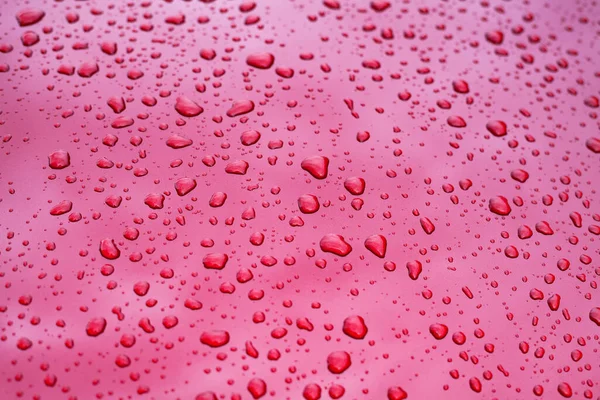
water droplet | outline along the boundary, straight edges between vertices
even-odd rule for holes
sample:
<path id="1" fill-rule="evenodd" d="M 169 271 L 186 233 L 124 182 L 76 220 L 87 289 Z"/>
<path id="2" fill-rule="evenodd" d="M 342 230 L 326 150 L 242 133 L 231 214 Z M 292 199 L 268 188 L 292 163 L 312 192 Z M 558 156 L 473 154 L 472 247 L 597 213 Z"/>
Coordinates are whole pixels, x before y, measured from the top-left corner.
<path id="1" fill-rule="evenodd" d="M 319 179 L 325 179 L 328 174 L 329 160 L 327 157 L 319 156 L 311 156 L 303 160 L 301 164 L 301 168 L 310 173 L 314 178 Z"/>
<path id="2" fill-rule="evenodd" d="M 560 382 L 557 388 L 558 393 L 562 396 L 566 398 L 568 398 L 572 397 L 573 393 L 571 388 L 569 384 L 565 382 Z"/>
<path id="3" fill-rule="evenodd" d="M 384 258 L 387 250 L 387 239 L 382 235 L 379 234 L 370 236 L 366 239 L 364 243 L 365 247 L 375 255 L 380 258 Z"/>
<path id="4" fill-rule="evenodd" d="M 144 202 L 148 207 L 154 210 L 161 209 L 164 207 L 165 196 L 163 194 L 159 193 L 150 193 L 145 197 Z"/>
<path id="5" fill-rule="evenodd" d="M 440 340 L 444 339 L 448 333 L 448 328 L 446 325 L 439 323 L 435 323 L 431 325 L 430 324 L 429 331 L 431 334 L 435 339 Z"/>
<path id="6" fill-rule="evenodd" d="M 18 12 L 16 16 L 19 26 L 23 27 L 33 25 L 37 23 L 43 19 L 45 15 L 45 13 L 43 10 L 31 8 L 27 8 L 29 9 L 24 9 Z"/>
<path id="7" fill-rule="evenodd" d="M 330 372 L 336 374 L 340 374 L 346 371 L 352 364 L 350 354 L 345 351 L 334 351 L 328 355 L 327 360 L 327 367 Z"/>
<path id="8" fill-rule="evenodd" d="M 493 135 L 497 137 L 501 137 L 506 135 L 507 133 L 507 126 L 505 122 L 498 120 L 492 120 L 494 121 L 489 121 L 486 125 L 486 129 Z"/>
<path id="9" fill-rule="evenodd" d="M 350 177 L 345 180 L 344 185 L 347 191 L 353 195 L 357 195 L 355 196 L 361 195 L 364 193 L 366 184 L 364 179 L 359 177 Z"/>
<path id="10" fill-rule="evenodd" d="M 17 348 L 20 350 L 24 351 L 32 347 L 33 343 L 27 338 L 21 337 L 23 338 L 19 338 L 17 342 Z"/>
<path id="11" fill-rule="evenodd" d="M 85 63 L 81 64 L 77 71 L 78 75 L 85 78 L 89 78 L 96 74 L 99 70 L 99 67 L 97 63 L 93 62 L 83 62 Z"/>
<path id="12" fill-rule="evenodd" d="M 520 169 L 516 169 L 512 171 L 511 172 L 511 178 L 521 183 L 525 183 L 529 178 L 529 175 L 527 171 Z"/>
<path id="13" fill-rule="evenodd" d="M 326 234 L 320 241 L 320 247 L 322 251 L 332 253 L 339 256 L 346 256 L 352 251 L 352 247 L 346 242 L 343 236 L 335 234 Z"/>
<path id="14" fill-rule="evenodd" d="M 451 127 L 459 128 L 463 128 L 467 126 L 466 122 L 465 121 L 462 117 L 454 115 L 455 116 L 452 116 L 448 117 L 447 122 Z"/>
<path id="15" fill-rule="evenodd" d="M 227 165 L 225 169 L 226 173 L 231 174 L 240 175 L 244 175 L 246 174 L 249 167 L 249 165 L 246 161 L 242 160 L 237 160 L 232 162 L 231 162 Z"/>
<path id="16" fill-rule="evenodd" d="M 320 209 L 320 205 L 317 197 L 311 194 L 304 194 L 298 198 L 298 206 L 301 212 L 307 214 L 311 214 L 316 212 Z"/>
<path id="17" fill-rule="evenodd" d="M 434 225 L 429 218 L 425 217 L 421 217 L 420 219 L 420 223 L 422 228 L 426 234 L 430 235 L 435 231 L 435 227 Z"/>
<path id="18" fill-rule="evenodd" d="M 184 148 L 189 146 L 193 144 L 192 140 L 176 134 L 170 137 L 169 137 L 166 143 L 168 147 L 175 149 L 179 149 Z"/>
<path id="19" fill-rule="evenodd" d="M 489 199 L 489 207 L 490 211 L 498 215 L 504 216 L 509 215 L 512 211 L 507 199 L 503 196 L 497 196 Z"/>
<path id="20" fill-rule="evenodd" d="M 179 196 L 184 196 L 189 193 L 196 188 L 197 184 L 195 179 L 191 178 L 184 177 L 177 180 L 174 185 L 176 191 Z"/>
<path id="21" fill-rule="evenodd" d="M 243 132 L 240 138 L 242 144 L 246 146 L 250 146 L 255 144 L 260 140 L 261 136 L 261 135 L 258 131 L 254 130 L 249 130 Z"/>
<path id="22" fill-rule="evenodd" d="M 486 32 L 485 37 L 488 42 L 493 44 L 495 45 L 499 45 L 503 43 L 504 37 L 503 33 L 502 32 L 497 30 L 493 30 L 493 31 Z"/>
<path id="23" fill-rule="evenodd" d="M 64 200 L 54 206 L 50 211 L 50 215 L 57 216 L 62 215 L 71 211 L 73 206 L 72 202 L 68 200 Z"/>
<path id="24" fill-rule="evenodd" d="M 594 153 L 600 153 L 600 138 L 593 137 L 586 140 L 586 147 L 591 151 Z"/>
<path id="25" fill-rule="evenodd" d="M 258 69 L 269 69 L 273 65 L 275 58 L 271 53 L 263 52 L 261 53 L 256 53 L 252 54 L 247 57 L 246 62 L 248 65 Z"/>
<path id="26" fill-rule="evenodd" d="M 453 90 L 458 93 L 463 94 L 469 93 L 470 90 L 467 82 L 463 80 L 456 80 L 452 82 Z"/>
<path id="27" fill-rule="evenodd" d="M 305 386 L 302 394 L 304 399 L 307 400 L 317 400 L 321 399 L 322 391 L 321 387 L 315 383 L 311 383 Z"/>
<path id="28" fill-rule="evenodd" d="M 357 315 L 355 315 L 346 318 L 343 323 L 343 332 L 350 337 L 356 339 L 363 339 L 366 335 L 368 333 L 368 329 L 363 318 Z"/>
<path id="29" fill-rule="evenodd" d="M 96 337 L 100 335 L 105 331 L 107 324 L 106 318 L 98 317 L 96 318 L 92 318 L 92 319 L 88 321 L 86 328 L 86 332 L 88 336 L 92 337 Z"/>
<path id="30" fill-rule="evenodd" d="M 393 386 L 395 387 L 390 387 L 387 392 L 387 396 L 388 400 L 404 400 L 408 398 L 408 394 L 402 388 L 398 386 Z"/>
<path id="31" fill-rule="evenodd" d="M 48 155 L 49 164 L 50 168 L 55 169 L 63 169 L 70 166 L 70 156 L 68 152 L 64 150 L 58 150 Z"/>
<path id="32" fill-rule="evenodd" d="M 253 398 L 254 399 L 258 399 L 263 397 L 267 392 L 267 386 L 265 381 L 259 378 L 254 378 L 249 381 L 249 382 L 247 386 L 247 389 Z"/>
<path id="33" fill-rule="evenodd" d="M 120 257 L 120 251 L 113 239 L 106 238 L 101 241 L 99 248 L 101 255 L 105 258 L 110 260 L 114 260 Z"/>
<path id="34" fill-rule="evenodd" d="M 409 274 L 409 277 L 413 280 L 417 280 L 419 277 L 422 271 L 422 264 L 417 260 L 413 260 L 415 261 L 411 261 L 407 262 L 406 266 Z"/>
<path id="35" fill-rule="evenodd" d="M 253 101 L 249 100 L 236 100 L 232 105 L 230 109 L 226 113 L 228 117 L 235 117 L 249 113 L 253 111 L 255 106 Z"/>
<path id="36" fill-rule="evenodd" d="M 228 258 L 227 254 L 221 253 L 210 253 L 205 256 L 202 261 L 205 268 L 210 269 L 215 269 L 219 270 L 224 268 L 228 262 Z"/>
<path id="37" fill-rule="evenodd" d="M 591 309 L 589 313 L 589 319 L 597 325 L 600 326 L 600 307 L 595 307 Z"/>
<path id="38" fill-rule="evenodd" d="M 176 99 L 175 110 L 181 115 L 187 117 L 194 117 L 200 115 L 204 111 L 202 107 L 187 97 L 181 96 Z"/>

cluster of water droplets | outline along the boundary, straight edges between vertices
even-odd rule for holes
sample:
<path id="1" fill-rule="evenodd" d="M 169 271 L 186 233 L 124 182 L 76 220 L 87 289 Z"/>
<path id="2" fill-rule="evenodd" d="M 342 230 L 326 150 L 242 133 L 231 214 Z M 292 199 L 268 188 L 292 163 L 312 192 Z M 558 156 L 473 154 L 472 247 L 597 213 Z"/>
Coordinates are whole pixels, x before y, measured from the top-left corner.
<path id="1" fill-rule="evenodd" d="M 599 4 L 591 0 L 569 2 L 502 1 L 404 1 L 287 0 L 283 1 L 151 0 L 137 2 L 32 0 L 23 3 L 0 0 L 0 285 L 0 392 L 3 398 L 285 399 L 596 398 L 600 395 L 599 209 L 600 161 L 600 55 Z"/>

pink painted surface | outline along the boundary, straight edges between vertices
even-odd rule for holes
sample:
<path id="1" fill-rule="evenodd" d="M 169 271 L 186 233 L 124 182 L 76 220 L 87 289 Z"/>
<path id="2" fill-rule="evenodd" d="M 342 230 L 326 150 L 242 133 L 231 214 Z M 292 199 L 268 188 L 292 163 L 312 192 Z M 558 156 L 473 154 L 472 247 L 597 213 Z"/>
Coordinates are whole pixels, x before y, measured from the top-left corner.
<path id="1" fill-rule="evenodd" d="M 599 190 L 600 4 L 595 1 L 323 1 L 43 1 L 0 1 L 0 398 L 55 399 L 318 399 L 405 399 L 521 399 L 600 398 Z"/>

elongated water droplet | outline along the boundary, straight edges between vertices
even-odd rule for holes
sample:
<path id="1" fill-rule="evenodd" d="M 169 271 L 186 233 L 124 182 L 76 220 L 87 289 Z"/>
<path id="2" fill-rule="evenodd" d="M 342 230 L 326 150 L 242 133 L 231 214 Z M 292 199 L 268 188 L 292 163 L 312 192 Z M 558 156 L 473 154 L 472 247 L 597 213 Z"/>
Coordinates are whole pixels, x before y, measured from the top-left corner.
<path id="1" fill-rule="evenodd" d="M 339 256 L 346 256 L 352 251 L 352 247 L 347 243 L 341 235 L 333 234 L 326 234 L 320 241 L 320 247 L 322 251 L 331 253 L 335 254 Z"/>
<path id="2" fill-rule="evenodd" d="M 275 59 L 271 53 L 264 52 L 260 53 L 255 53 L 248 56 L 246 60 L 247 64 L 255 68 L 262 69 L 266 69 L 270 68 L 273 64 Z"/>

